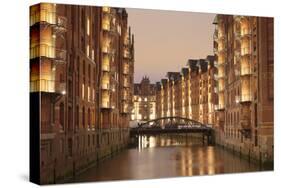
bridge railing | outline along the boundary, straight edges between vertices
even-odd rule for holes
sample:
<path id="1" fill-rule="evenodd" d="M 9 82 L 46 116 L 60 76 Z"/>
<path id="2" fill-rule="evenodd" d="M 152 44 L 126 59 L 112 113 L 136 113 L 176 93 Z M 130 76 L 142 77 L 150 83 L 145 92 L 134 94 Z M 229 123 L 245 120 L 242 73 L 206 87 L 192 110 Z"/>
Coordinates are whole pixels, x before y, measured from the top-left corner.
<path id="1" fill-rule="evenodd" d="M 195 128 L 208 128 L 206 125 L 194 120 L 186 118 L 180 117 L 164 117 L 152 120 L 151 120 L 141 124 L 139 124 L 137 128 L 142 128 L 149 129 L 153 128 L 154 129 L 176 129 Z"/>

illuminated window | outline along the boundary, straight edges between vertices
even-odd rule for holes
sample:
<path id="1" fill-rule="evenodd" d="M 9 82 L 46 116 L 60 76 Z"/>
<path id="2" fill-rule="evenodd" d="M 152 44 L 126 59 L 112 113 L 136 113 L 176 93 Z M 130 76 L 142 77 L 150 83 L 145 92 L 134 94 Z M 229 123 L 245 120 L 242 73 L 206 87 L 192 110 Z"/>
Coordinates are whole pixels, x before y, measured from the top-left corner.
<path id="1" fill-rule="evenodd" d="M 145 98 L 145 101 L 147 101 L 147 98 Z"/>
<path id="2" fill-rule="evenodd" d="M 88 57 L 90 56 L 90 52 L 89 43 L 87 46 L 86 52 Z"/>
<path id="3" fill-rule="evenodd" d="M 90 100 L 90 88 L 89 85 L 87 89 L 88 91 L 88 96 L 87 97 L 89 102 Z"/>
<path id="4" fill-rule="evenodd" d="M 87 19 L 87 34 L 89 37 L 90 33 L 90 21 L 88 17 Z"/>
<path id="5" fill-rule="evenodd" d="M 84 99 L 84 91 L 85 87 L 84 89 L 84 84 L 82 84 L 82 99 Z"/>

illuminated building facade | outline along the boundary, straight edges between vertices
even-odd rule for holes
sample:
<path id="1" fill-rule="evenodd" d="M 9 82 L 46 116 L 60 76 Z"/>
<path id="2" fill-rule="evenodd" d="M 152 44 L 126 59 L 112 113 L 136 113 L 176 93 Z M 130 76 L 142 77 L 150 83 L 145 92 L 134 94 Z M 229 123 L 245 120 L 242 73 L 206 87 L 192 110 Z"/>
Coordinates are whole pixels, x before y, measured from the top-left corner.
<path id="1" fill-rule="evenodd" d="M 218 69 L 217 79 L 218 85 L 217 89 L 219 98 L 216 108 L 217 112 L 217 123 L 220 127 L 218 136 L 218 142 L 237 151 L 259 160 L 264 161 L 273 161 L 273 69 L 274 65 L 273 56 L 273 19 L 269 18 L 242 16 L 235 16 L 217 15 L 214 22 L 216 26 L 214 37 L 214 51 L 216 59 L 215 63 Z"/>
<path id="2" fill-rule="evenodd" d="M 127 14 L 125 9 L 117 8 L 68 5 L 41 3 L 30 8 L 30 86 L 31 112 L 38 110 L 39 122 L 34 122 L 31 118 L 31 123 L 39 127 L 40 135 L 40 160 L 39 171 L 41 184 L 62 181 L 66 178 L 74 176 L 86 167 L 93 165 L 108 155 L 127 146 L 129 134 L 128 130 L 130 114 L 132 103 L 134 60 L 134 38 L 127 26 Z M 38 109 L 32 107 L 40 101 Z"/>
<path id="3" fill-rule="evenodd" d="M 131 116 L 131 120 L 140 122 L 145 121 L 152 120 L 156 118 L 156 88 L 155 84 L 151 84 L 149 78 L 145 76 L 141 81 L 140 83 L 136 84 L 134 84 L 134 95 L 133 100 L 134 106 L 132 110 Z"/>
<path id="4" fill-rule="evenodd" d="M 188 60 L 187 67 L 182 68 L 181 72 L 167 72 L 167 79 L 163 79 L 159 82 L 156 83 L 156 100 L 157 118 L 164 117 L 168 117 L 175 116 L 189 118 L 203 123 L 208 124 L 215 126 L 215 112 L 214 108 L 217 103 L 216 84 L 215 76 L 217 72 L 217 69 L 214 65 L 214 56 L 207 56 L 207 59 Z"/>

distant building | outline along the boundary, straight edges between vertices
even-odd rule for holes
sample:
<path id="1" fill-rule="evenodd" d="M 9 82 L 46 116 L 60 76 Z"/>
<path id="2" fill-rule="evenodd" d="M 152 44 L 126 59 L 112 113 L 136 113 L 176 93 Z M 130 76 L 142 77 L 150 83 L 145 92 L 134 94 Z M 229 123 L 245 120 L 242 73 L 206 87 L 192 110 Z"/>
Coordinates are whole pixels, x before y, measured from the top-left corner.
<path id="1" fill-rule="evenodd" d="M 163 79 L 159 82 L 156 83 L 156 100 L 157 118 L 174 116 L 183 117 L 195 120 L 201 122 L 205 124 L 209 124 L 214 125 L 215 116 L 215 112 L 214 107 L 217 103 L 217 95 L 215 89 L 216 85 L 215 76 L 217 70 L 214 64 L 214 56 L 207 56 L 207 58 L 205 59 L 188 60 L 187 67 L 182 68 L 181 72 L 167 72 L 167 79 Z"/>
<path id="2" fill-rule="evenodd" d="M 145 76 L 140 83 L 136 84 L 134 84 L 134 95 L 133 99 L 134 107 L 132 111 L 131 118 L 132 121 L 146 121 L 150 120 L 155 119 L 156 115 L 156 95 L 155 97 L 156 91 L 156 86 L 155 84 L 151 84 L 149 78 Z"/>

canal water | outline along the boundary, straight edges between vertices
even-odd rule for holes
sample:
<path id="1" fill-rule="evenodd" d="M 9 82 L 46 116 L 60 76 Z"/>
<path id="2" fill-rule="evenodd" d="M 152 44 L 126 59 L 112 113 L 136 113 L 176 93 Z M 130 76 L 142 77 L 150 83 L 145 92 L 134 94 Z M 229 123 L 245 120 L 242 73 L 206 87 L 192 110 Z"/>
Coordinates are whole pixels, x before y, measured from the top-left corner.
<path id="1" fill-rule="evenodd" d="M 217 146 L 207 146 L 202 144 L 202 139 L 198 137 L 179 135 L 163 135 L 161 136 L 145 136 L 139 137 L 135 147 L 127 149 L 116 155 L 100 163 L 99 165 L 89 169 L 75 178 L 72 182 L 99 181 L 122 180 L 127 180 L 146 179 L 172 177 L 183 176 L 212 175 L 226 173 L 236 173 L 271 170 L 270 167 L 262 167 L 257 164 L 251 163 L 247 160 L 236 155 Z"/>

